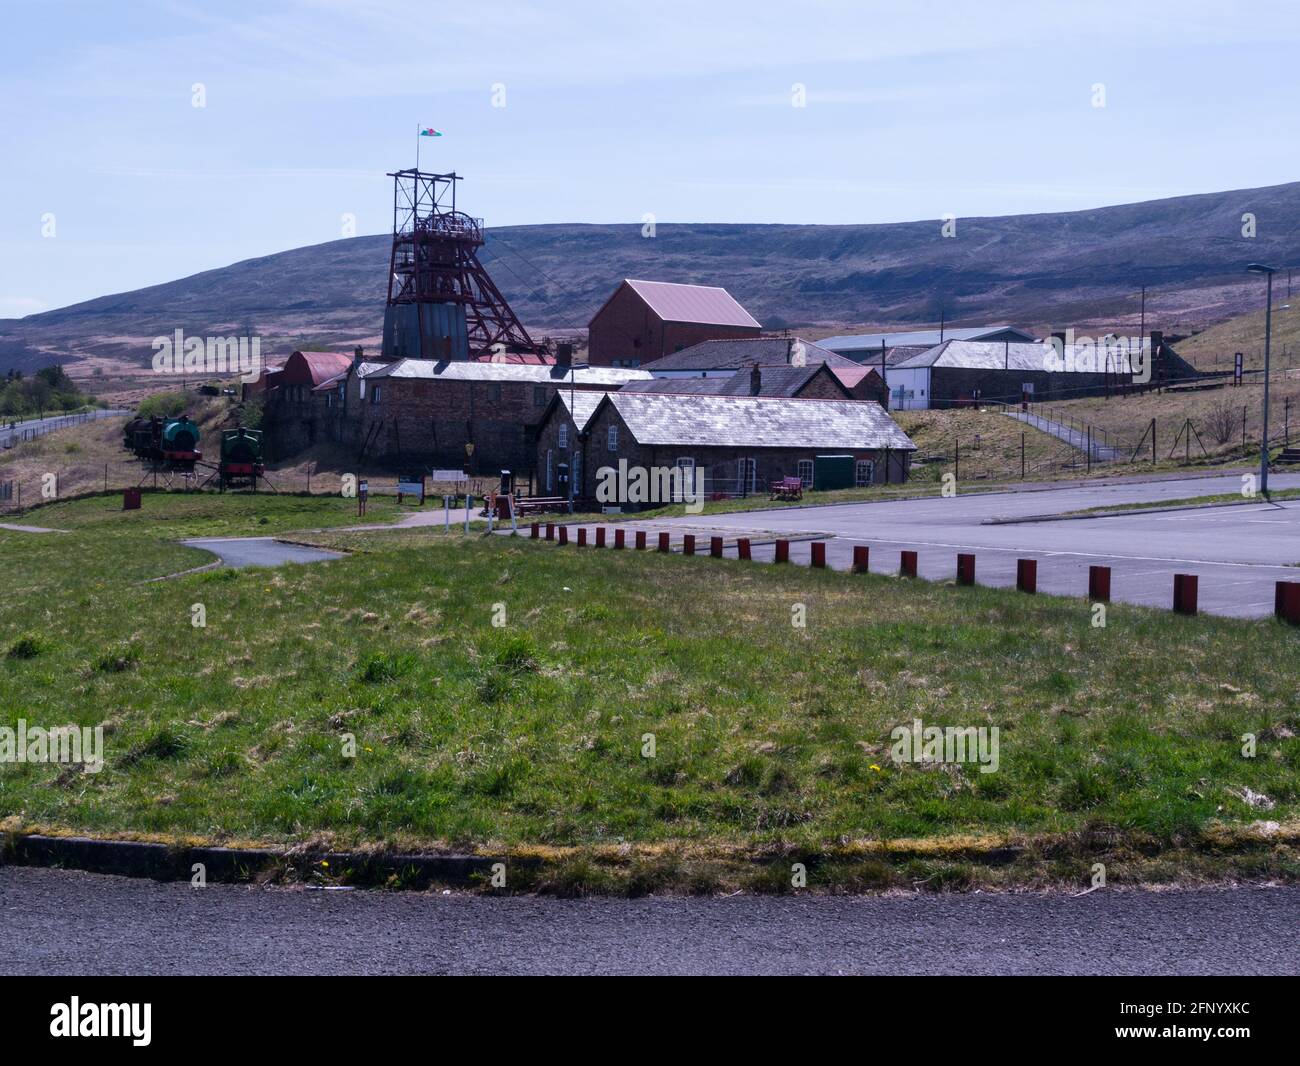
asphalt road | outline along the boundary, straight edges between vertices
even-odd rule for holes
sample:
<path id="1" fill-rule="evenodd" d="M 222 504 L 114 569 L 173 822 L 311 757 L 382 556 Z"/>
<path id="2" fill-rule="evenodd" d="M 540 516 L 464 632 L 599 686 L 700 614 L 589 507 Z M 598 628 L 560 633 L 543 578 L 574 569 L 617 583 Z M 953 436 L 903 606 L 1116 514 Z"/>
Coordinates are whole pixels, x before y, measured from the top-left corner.
<path id="1" fill-rule="evenodd" d="M 1150 503 L 1241 492 L 1240 474 L 1217 477 L 1058 487 L 1036 491 L 958 494 L 953 497 L 691 516 L 624 525 L 624 529 L 672 530 L 676 536 L 691 529 L 706 537 L 696 551 L 708 551 L 707 534 L 827 536 L 827 567 L 849 569 L 855 544 L 870 547 L 872 572 L 897 574 L 901 549 L 917 550 L 921 578 L 944 581 L 954 578 L 958 552 L 975 552 L 977 583 L 995 586 L 1015 585 L 1017 558 L 1036 558 L 1039 592 L 1084 597 L 1090 565 L 1111 566 L 1113 600 L 1169 608 L 1175 572 L 1199 576 L 1199 609 L 1207 613 L 1246 617 L 1268 616 L 1273 611 L 1275 582 L 1300 578 L 1300 501 L 1100 518 L 994 525 L 983 524 L 986 519 L 1023 517 L 1137 503 Z M 791 544 L 791 562 L 807 565 L 812 554 L 809 540 Z M 1269 485 L 1275 489 L 1300 487 L 1300 474 L 1273 474 Z M 770 562 L 773 548 L 755 546 L 753 558 Z M 734 557 L 734 546 L 723 553 Z"/>
<path id="2" fill-rule="evenodd" d="M 11 426 L 7 422 L 0 421 L 0 448 L 4 447 L 6 440 L 12 439 L 16 445 L 24 439 L 25 431 L 37 430 L 37 435 L 69 425 L 78 424 L 73 420 L 81 416 L 58 415 L 40 419 L 31 419 L 18 422 Z M 104 418 L 128 415 L 130 411 L 122 409 L 88 411 L 91 417 L 82 421 L 92 421 Z"/>
<path id="3" fill-rule="evenodd" d="M 1294 933 L 1300 888 L 1288 887 L 1149 892 L 1111 889 L 1076 898 L 1057 894 L 987 894 L 892 897 L 755 897 L 564 900 L 371 891 L 323 892 L 157 882 L 11 865 L 0 870 L 0 973 L 15 974 L 735 974 L 1294 974 L 1300 971 L 1300 945 Z"/>
<path id="4" fill-rule="evenodd" d="M 288 563 L 307 563 L 342 558 L 342 553 L 283 542 L 272 537 L 255 538 L 205 538 L 185 540 L 183 544 L 209 551 L 218 556 L 224 566 L 235 568 L 258 566 L 276 566 Z"/>

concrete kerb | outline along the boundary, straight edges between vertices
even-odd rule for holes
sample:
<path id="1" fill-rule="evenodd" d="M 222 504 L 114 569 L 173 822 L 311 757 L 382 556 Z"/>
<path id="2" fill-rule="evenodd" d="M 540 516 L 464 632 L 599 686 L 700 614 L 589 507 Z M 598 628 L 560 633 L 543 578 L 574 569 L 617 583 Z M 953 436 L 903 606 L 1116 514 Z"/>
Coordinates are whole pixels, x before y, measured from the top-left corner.
<path id="1" fill-rule="evenodd" d="M 983 519 L 980 525 L 999 525 L 1081 520 L 1159 513 L 1165 513 L 1267 504 L 1280 507 L 1279 503 L 1262 498 L 1200 504 L 1190 504 L 1162 507 L 1157 506 L 1114 509 L 1083 513 L 1066 513 Z"/>

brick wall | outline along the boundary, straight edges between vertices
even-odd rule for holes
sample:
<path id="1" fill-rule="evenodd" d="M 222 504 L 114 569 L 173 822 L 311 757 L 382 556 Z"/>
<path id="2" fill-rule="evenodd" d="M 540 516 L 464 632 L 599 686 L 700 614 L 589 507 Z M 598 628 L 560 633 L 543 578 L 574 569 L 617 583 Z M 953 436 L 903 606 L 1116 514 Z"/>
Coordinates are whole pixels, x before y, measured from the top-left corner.
<path id="1" fill-rule="evenodd" d="M 628 365 L 628 361 L 637 361 L 642 367 L 662 356 L 706 340 L 757 336 L 762 331 L 758 328 L 695 323 L 664 323 L 631 287 L 621 286 L 614 295 L 590 322 L 588 340 L 588 362 L 592 365 Z"/>

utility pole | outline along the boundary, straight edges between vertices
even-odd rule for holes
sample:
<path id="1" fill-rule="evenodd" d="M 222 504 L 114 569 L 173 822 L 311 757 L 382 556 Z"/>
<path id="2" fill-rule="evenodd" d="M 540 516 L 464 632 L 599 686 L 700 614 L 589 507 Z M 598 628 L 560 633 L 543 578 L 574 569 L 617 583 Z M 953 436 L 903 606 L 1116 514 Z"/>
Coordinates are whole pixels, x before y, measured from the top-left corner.
<path id="1" fill-rule="evenodd" d="M 1261 491 L 1267 500 L 1268 492 L 1269 445 L 1268 441 L 1271 327 L 1272 282 L 1275 269 L 1261 264 L 1252 264 L 1247 267 L 1248 272 L 1265 274 L 1267 278 L 1266 319 L 1264 354 L 1264 372 L 1263 421 L 1261 443 Z"/>

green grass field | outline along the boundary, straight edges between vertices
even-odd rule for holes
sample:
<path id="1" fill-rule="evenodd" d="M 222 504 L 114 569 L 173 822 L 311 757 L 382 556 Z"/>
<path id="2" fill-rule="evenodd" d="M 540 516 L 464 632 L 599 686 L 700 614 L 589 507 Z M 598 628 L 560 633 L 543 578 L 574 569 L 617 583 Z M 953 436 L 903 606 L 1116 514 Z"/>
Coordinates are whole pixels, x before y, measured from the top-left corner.
<path id="1" fill-rule="evenodd" d="M 830 855 L 813 880 L 829 888 L 1039 882 L 1082 877 L 1103 844 L 1118 879 L 1297 874 L 1294 848 L 1275 842 L 1243 850 L 1222 841 L 1263 818 L 1294 828 L 1300 799 L 1300 692 L 1295 665 L 1300 635 L 1271 621 L 1248 623 L 1111 605 L 1106 628 L 1094 628 L 1087 603 L 993 590 L 647 553 L 606 553 L 432 530 L 294 535 L 358 553 L 334 562 L 269 570 L 215 571 L 144 585 L 140 581 L 196 564 L 171 538 L 340 525 L 342 500 L 161 495 L 125 515 L 114 498 L 40 508 L 27 520 L 72 530 L 68 535 L 0 533 L 8 583 L 0 604 L 0 724 L 106 725 L 106 767 L 97 775 L 50 765 L 0 764 L 0 815 L 7 827 L 229 842 L 524 852 L 561 856 L 565 886 L 624 891 L 631 873 L 610 873 L 629 854 L 654 867 L 639 883 L 662 887 L 779 886 L 770 871 L 752 871 L 754 856 Z M 968 765 L 894 764 L 889 732 L 917 717 L 927 725 L 998 726 L 1002 740 L 996 774 Z M 1025 846 L 1007 870 L 961 858 L 978 842 Z M 909 841 L 902 867 L 872 857 L 887 842 Z M 1276 804 L 1266 812 L 1243 801 L 1245 787 Z M 1258 736 L 1257 757 L 1242 757 L 1242 735 Z M 205 607 L 206 628 L 190 626 L 195 603 Z M 794 605 L 805 606 L 806 628 L 791 625 Z"/>

